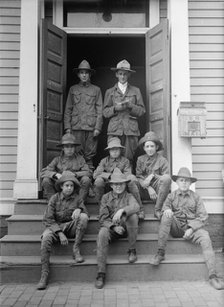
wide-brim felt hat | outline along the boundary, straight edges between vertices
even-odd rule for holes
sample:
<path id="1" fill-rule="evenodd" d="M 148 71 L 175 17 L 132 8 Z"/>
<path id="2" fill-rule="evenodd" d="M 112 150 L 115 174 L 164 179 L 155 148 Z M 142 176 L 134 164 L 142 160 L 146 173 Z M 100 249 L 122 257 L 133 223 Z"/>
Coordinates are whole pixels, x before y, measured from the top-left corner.
<path id="1" fill-rule="evenodd" d="M 139 141 L 139 144 L 137 145 L 142 146 L 140 145 L 144 146 L 145 142 L 150 141 L 154 142 L 158 147 L 157 151 L 159 151 L 163 149 L 163 145 L 162 143 L 157 136 L 153 131 L 150 131 L 146 133 L 145 134 Z"/>
<path id="2" fill-rule="evenodd" d="M 69 133 L 68 133 L 64 135 L 63 136 L 60 143 L 55 146 L 60 147 L 62 147 L 64 145 L 69 145 L 67 144 L 76 145 L 80 145 L 80 142 L 78 141 L 77 140 L 74 135 L 73 135 Z"/>
<path id="3" fill-rule="evenodd" d="M 116 67 L 112 67 L 111 70 L 114 71 L 122 70 L 127 71 L 134 73 L 137 71 L 131 69 L 130 63 L 126 60 L 123 60 L 119 62 Z"/>
<path id="4" fill-rule="evenodd" d="M 123 174 L 119 168 L 115 168 L 110 178 L 109 183 L 123 183 L 128 182 L 131 180 L 124 174 Z"/>
<path id="5" fill-rule="evenodd" d="M 91 73 L 95 73 L 95 70 L 91 68 L 91 67 L 88 61 L 84 60 L 78 65 L 80 66 L 73 68 L 74 73 L 75 72 L 78 72 L 80 70 L 87 70 L 91 72 Z"/>
<path id="6" fill-rule="evenodd" d="M 190 170 L 186 167 L 181 167 L 183 168 L 179 168 L 181 169 L 179 170 L 177 175 L 173 175 L 172 178 L 173 181 L 175 181 L 179 178 L 183 178 L 190 179 L 192 183 L 196 182 L 197 180 L 197 178 L 193 177 L 192 176 Z"/>
<path id="7" fill-rule="evenodd" d="M 58 191 L 61 190 L 61 184 L 62 184 L 67 181 L 72 181 L 76 187 L 77 188 L 81 187 L 79 182 L 76 178 L 74 174 L 70 171 L 65 171 L 61 174 L 63 175 L 56 181 L 55 186 Z"/>
<path id="8" fill-rule="evenodd" d="M 108 150 L 112 148 L 125 148 L 125 147 L 121 145 L 121 140 L 117 137 L 112 137 L 112 138 L 108 140 L 108 146 L 104 149 L 107 150 Z"/>

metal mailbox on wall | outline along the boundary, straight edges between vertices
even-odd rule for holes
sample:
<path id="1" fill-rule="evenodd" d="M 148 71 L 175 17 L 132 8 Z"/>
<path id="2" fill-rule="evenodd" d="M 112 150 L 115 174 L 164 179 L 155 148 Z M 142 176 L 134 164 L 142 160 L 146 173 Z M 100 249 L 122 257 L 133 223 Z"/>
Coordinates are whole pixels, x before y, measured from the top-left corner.
<path id="1" fill-rule="evenodd" d="M 207 111 L 206 110 L 205 103 L 203 102 L 180 102 L 180 106 L 178 112 L 178 121 L 179 135 L 182 137 L 196 137 L 205 138 L 206 136 L 206 115 Z"/>

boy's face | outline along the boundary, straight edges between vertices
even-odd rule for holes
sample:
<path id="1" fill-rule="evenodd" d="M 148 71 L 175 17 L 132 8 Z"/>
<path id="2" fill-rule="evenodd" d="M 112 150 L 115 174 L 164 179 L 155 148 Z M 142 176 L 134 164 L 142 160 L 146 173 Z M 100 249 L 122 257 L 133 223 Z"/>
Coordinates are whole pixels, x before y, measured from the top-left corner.
<path id="1" fill-rule="evenodd" d="M 122 182 L 124 183 L 113 183 L 111 184 L 111 188 L 112 188 L 114 193 L 118 194 L 118 195 L 123 193 L 125 191 L 126 187 L 126 182 Z"/>
<path id="2" fill-rule="evenodd" d="M 146 153 L 148 156 L 152 156 L 156 153 L 158 146 L 159 145 L 157 145 L 152 141 L 146 141 L 143 148 Z"/>
<path id="3" fill-rule="evenodd" d="M 119 157 L 121 153 L 121 148 L 117 147 L 114 147 L 110 149 L 109 152 L 111 158 L 115 159 Z"/>
<path id="4" fill-rule="evenodd" d="M 75 151 L 75 145 L 71 144 L 67 144 L 63 145 L 63 148 L 64 154 L 66 157 L 70 157 L 74 155 Z"/>
<path id="5" fill-rule="evenodd" d="M 127 82 L 130 75 L 130 72 L 122 70 L 118 70 L 116 73 L 116 76 L 118 80 L 121 84 L 125 84 Z"/>
<path id="6" fill-rule="evenodd" d="M 83 70 L 79 70 L 78 75 L 79 78 L 81 82 L 85 83 L 89 81 L 90 79 L 90 72 L 88 70 L 82 69 Z"/>
<path id="7" fill-rule="evenodd" d="M 187 178 L 186 178 L 181 177 L 177 178 L 176 182 L 179 188 L 182 192 L 185 192 L 189 190 L 191 184 L 191 180 Z"/>
<path id="8" fill-rule="evenodd" d="M 65 181 L 61 186 L 62 192 L 65 196 L 69 196 L 73 193 L 74 189 L 74 185 L 73 181 Z"/>

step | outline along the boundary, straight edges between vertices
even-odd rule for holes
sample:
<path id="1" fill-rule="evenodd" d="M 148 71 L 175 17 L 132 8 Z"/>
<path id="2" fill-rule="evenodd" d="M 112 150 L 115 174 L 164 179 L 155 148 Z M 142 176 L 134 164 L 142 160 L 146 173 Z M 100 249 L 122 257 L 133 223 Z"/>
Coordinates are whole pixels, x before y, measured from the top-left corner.
<path id="1" fill-rule="evenodd" d="M 7 219 L 8 225 L 8 234 L 11 235 L 15 234 L 18 235 L 27 235 L 25 234 L 34 235 L 38 235 L 42 233 L 45 228 L 42 222 L 43 216 L 41 215 L 17 215 L 12 216 Z M 159 221 L 151 214 L 146 214 L 145 220 L 139 223 L 139 233 L 153 233 L 158 232 L 159 226 Z M 99 224 L 97 215 L 91 215 L 89 221 L 88 226 L 86 232 L 88 234 L 97 234 L 99 230 Z"/>
<path id="2" fill-rule="evenodd" d="M 118 255 L 108 256 L 107 265 L 107 279 L 111 281 L 153 281 L 198 280 L 207 279 L 207 271 L 202 255 L 193 255 L 175 254 L 171 255 L 167 254 L 165 259 L 159 267 L 155 267 L 149 264 L 149 260 L 154 256 L 152 255 L 138 254 L 138 259 L 136 263 L 132 264 L 128 263 L 126 254 Z M 97 269 L 96 256 L 85 256 L 85 262 L 81 264 L 75 264 L 73 259 L 68 256 L 56 256 L 52 255 L 50 260 L 51 264 L 50 278 L 49 282 L 67 282 L 71 281 L 88 282 L 94 282 L 96 277 Z M 40 263 L 40 257 L 36 256 L 29 256 L 15 257 L 1 257 L 1 279 L 3 283 L 20 283 L 39 282 L 41 268 Z"/>
<path id="3" fill-rule="evenodd" d="M 27 256 L 40 255 L 40 244 L 41 240 L 39 235 L 6 235 L 0 240 L 1 246 L 1 256 L 11 256 L 16 255 L 21 256 L 25 255 Z M 200 247 L 182 239 L 169 237 L 167 245 L 167 253 L 172 254 L 194 254 L 201 253 Z M 158 234 L 139 234 L 137 239 L 136 246 L 138 253 L 145 254 L 152 254 L 156 253 L 157 249 Z M 85 235 L 81 246 L 81 250 L 84 255 L 92 255 L 96 254 L 96 243 L 97 235 Z M 111 244 L 109 253 L 112 255 L 119 254 L 125 254 L 129 247 L 128 242 L 126 238 L 115 241 Z M 59 255 L 70 255 L 72 250 L 72 246 L 75 240 L 70 238 L 68 246 L 61 246 L 59 243 L 54 245 L 52 250 L 52 254 Z"/>
<path id="4" fill-rule="evenodd" d="M 34 215 L 43 215 L 45 211 L 47 205 L 47 201 L 46 199 L 38 200 L 29 199 L 25 200 L 18 200 L 14 208 L 14 214 L 17 215 L 25 215 L 25 214 L 29 215 L 33 214 Z M 94 214 L 98 214 L 99 208 L 99 207 L 98 203 L 94 202 L 94 199 L 88 197 L 86 206 L 88 211 L 90 215 Z M 152 214 L 154 210 L 154 203 L 150 201 L 143 201 L 143 202 L 145 213 L 149 213 Z"/>

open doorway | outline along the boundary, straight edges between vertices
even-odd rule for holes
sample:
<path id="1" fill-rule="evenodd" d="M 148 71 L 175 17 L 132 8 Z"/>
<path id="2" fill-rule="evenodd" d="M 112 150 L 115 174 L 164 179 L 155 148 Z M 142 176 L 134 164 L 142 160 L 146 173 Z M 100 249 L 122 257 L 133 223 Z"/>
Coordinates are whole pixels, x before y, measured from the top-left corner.
<path id="1" fill-rule="evenodd" d="M 131 66 L 136 72 L 130 78 L 130 84 L 134 85 L 140 88 L 143 98 L 144 103 L 146 104 L 145 59 L 145 37 L 127 37 L 121 36 L 117 37 L 99 36 L 87 36 L 83 37 L 77 36 L 67 36 L 67 94 L 70 87 L 71 86 L 79 81 L 77 77 L 73 72 L 73 68 L 78 66 L 78 65 L 84 58 L 90 63 L 91 67 L 96 70 L 96 74 L 93 75 L 91 79 L 92 83 L 100 87 L 102 92 L 103 98 L 106 90 L 114 85 L 117 81 L 115 74 L 110 68 L 116 66 L 118 62 L 124 59 L 130 62 Z M 107 143 L 107 129 L 108 121 L 104 119 L 104 122 L 102 132 L 99 138 L 98 151 L 94 161 L 94 166 L 97 166 L 100 160 L 108 153 L 104 151 Z M 139 121 L 139 128 L 142 136 L 145 132 L 146 128 L 146 116 L 143 116 Z"/>

